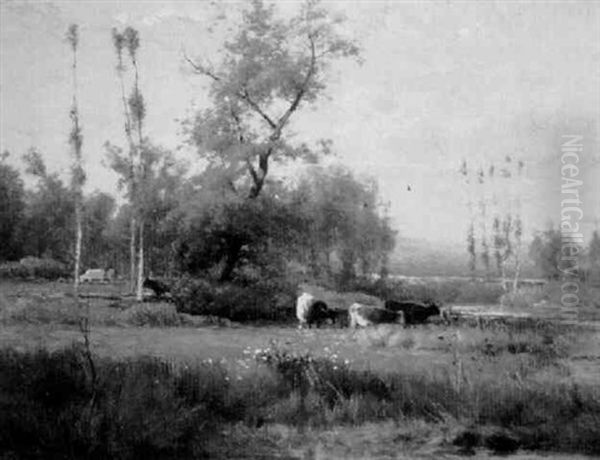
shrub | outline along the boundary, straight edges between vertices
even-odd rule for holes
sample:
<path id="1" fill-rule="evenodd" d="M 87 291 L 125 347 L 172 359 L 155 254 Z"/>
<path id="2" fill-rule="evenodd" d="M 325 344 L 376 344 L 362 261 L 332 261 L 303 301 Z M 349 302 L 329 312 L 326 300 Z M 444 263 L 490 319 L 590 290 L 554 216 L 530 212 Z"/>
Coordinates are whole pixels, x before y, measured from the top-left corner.
<path id="1" fill-rule="evenodd" d="M 241 286 L 233 283 L 220 286 L 217 290 L 215 299 L 211 307 L 211 312 L 216 315 L 226 317 L 232 320 L 241 322 L 262 320 L 278 322 L 286 322 L 291 320 L 294 316 L 293 308 L 295 295 L 295 288 L 288 287 L 285 283 L 264 281 L 245 286 Z"/>
<path id="2" fill-rule="evenodd" d="M 6 262 L 1 264 L 0 265 L 0 278 L 9 279 L 22 279 L 27 278 L 31 275 L 30 270 L 19 262 Z"/>
<path id="3" fill-rule="evenodd" d="M 205 315 L 210 313 L 210 308 L 215 296 L 213 285 L 205 279 L 194 278 L 185 274 L 175 282 L 171 290 L 172 297 L 179 312 L 195 315 Z"/>
<path id="4" fill-rule="evenodd" d="M 281 280 L 267 280 L 255 282 L 248 284 L 232 283 L 211 283 L 206 280 L 187 277 L 179 281 L 173 291 L 173 298 L 179 312 L 194 315 L 212 315 L 225 318 L 239 322 L 263 320 L 282 322 L 290 321 L 293 317 L 293 308 L 295 297 L 296 287 Z"/>
<path id="5" fill-rule="evenodd" d="M 165 327 L 175 327 L 181 325 L 182 321 L 174 305 L 167 303 L 159 303 L 145 304 L 141 303 L 133 306 L 125 313 L 127 322 L 134 326 Z"/>
<path id="6" fill-rule="evenodd" d="M 27 257 L 18 262 L 6 262 L 0 266 L 0 277 L 5 278 L 40 278 L 53 280 L 70 276 L 69 268 L 64 264 L 58 261 L 51 259 L 42 259 L 34 257 Z"/>
<path id="7" fill-rule="evenodd" d="M 0 311 L 0 319 L 4 324 L 17 323 L 47 324 L 54 323 L 73 325 L 79 324 L 79 318 L 77 312 L 68 304 L 56 303 L 52 303 L 42 300 L 17 298 Z"/>

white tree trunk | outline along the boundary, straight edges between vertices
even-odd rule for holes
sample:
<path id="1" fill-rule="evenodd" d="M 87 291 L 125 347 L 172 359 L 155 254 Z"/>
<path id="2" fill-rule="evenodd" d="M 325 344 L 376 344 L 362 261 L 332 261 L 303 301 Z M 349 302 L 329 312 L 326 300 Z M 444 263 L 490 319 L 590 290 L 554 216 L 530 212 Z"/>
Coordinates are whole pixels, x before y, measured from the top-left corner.
<path id="1" fill-rule="evenodd" d="M 82 235 L 81 210 L 77 208 L 76 213 L 76 230 L 75 253 L 74 283 L 74 294 L 78 302 L 79 290 L 79 279 L 80 267 L 81 251 Z M 75 205 L 79 208 L 79 202 Z"/>
<path id="2" fill-rule="evenodd" d="M 513 282 L 513 287 L 512 289 L 514 293 L 516 293 L 518 288 L 518 283 L 520 274 L 521 262 L 520 258 L 517 253 L 515 264 L 515 274 Z"/>
<path id="3" fill-rule="evenodd" d="M 130 223 L 130 293 L 134 293 L 136 284 L 136 265 L 135 260 L 136 254 L 135 245 L 136 227 L 136 223 L 135 218 L 132 217 Z"/>
<path id="4" fill-rule="evenodd" d="M 143 235 L 144 231 L 143 222 L 141 219 L 139 223 L 138 254 L 138 260 L 137 283 L 136 300 L 140 303 L 143 299 L 143 289 L 144 267 L 144 239 Z"/>
<path id="5" fill-rule="evenodd" d="M 502 261 L 501 266 L 501 271 L 502 287 L 504 291 L 504 292 L 508 292 L 509 288 L 508 290 L 506 275 L 506 259 Z"/>

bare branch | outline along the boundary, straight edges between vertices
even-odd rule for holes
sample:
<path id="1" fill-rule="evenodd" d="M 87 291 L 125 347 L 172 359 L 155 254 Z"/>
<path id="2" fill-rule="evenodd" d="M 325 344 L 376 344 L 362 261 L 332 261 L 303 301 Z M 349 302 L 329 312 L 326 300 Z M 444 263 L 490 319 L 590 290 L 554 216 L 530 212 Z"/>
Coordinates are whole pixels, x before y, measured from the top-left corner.
<path id="1" fill-rule="evenodd" d="M 277 127 L 276 123 L 263 111 L 261 109 L 258 105 L 250 96 L 246 88 L 245 87 L 242 91 L 237 94 L 237 96 L 248 103 L 248 105 L 262 117 L 272 129 L 276 129 Z"/>
<path id="2" fill-rule="evenodd" d="M 183 51 L 184 59 L 188 62 L 197 73 L 208 76 L 209 77 L 216 81 L 221 81 L 220 77 L 216 75 L 213 71 L 189 58 L 184 49 Z"/>
<path id="3" fill-rule="evenodd" d="M 243 89 L 235 93 L 235 96 L 244 101 L 257 113 L 263 118 L 272 129 L 276 129 L 277 125 L 260 107 L 251 97 L 246 87 Z M 185 50 L 183 50 L 184 59 L 188 62 L 197 73 L 208 76 L 218 83 L 222 79 L 213 71 L 207 67 L 194 61 L 186 54 Z"/>
<path id="4" fill-rule="evenodd" d="M 311 79 L 315 73 L 316 65 L 316 61 L 315 44 L 312 35 L 309 35 L 308 38 L 310 43 L 311 55 L 311 59 L 309 68 L 303 82 L 290 106 L 284 114 L 279 120 L 270 137 L 271 142 L 279 139 L 282 130 L 295 110 L 296 110 L 305 94 Z"/>

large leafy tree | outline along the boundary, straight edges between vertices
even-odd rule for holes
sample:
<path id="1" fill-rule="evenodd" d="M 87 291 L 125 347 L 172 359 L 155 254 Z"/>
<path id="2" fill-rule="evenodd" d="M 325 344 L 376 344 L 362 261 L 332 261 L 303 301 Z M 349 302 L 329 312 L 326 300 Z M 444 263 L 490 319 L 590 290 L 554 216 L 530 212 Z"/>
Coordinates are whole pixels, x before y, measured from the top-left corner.
<path id="1" fill-rule="evenodd" d="M 19 258 L 23 254 L 22 247 L 23 241 L 21 232 L 25 216 L 25 192 L 23 183 L 17 170 L 9 165 L 5 161 L 9 155 L 7 151 L 0 155 L 0 242 L 0 260 L 11 260 Z"/>
<path id="2" fill-rule="evenodd" d="M 311 268 L 313 276 L 318 277 L 335 275 L 342 285 L 349 283 L 359 273 L 366 276 L 376 271 L 385 273 L 387 256 L 395 245 L 395 233 L 390 227 L 383 208 L 378 201 L 378 189 L 373 181 L 360 181 L 347 169 L 340 167 L 321 168 L 312 166 L 309 173 L 303 176 L 298 186 L 292 193 L 295 212 L 303 218 L 304 223 L 303 240 L 296 255 Z"/>
<path id="3" fill-rule="evenodd" d="M 294 246 L 302 222 L 299 216 L 293 212 L 286 201 L 266 193 L 253 200 L 245 200 L 235 196 L 219 197 L 204 190 L 189 201 L 183 202 L 179 210 L 182 213 L 178 220 L 172 222 L 181 230 L 177 247 L 179 264 L 184 271 L 204 274 L 210 277 L 219 277 L 232 240 L 241 245 L 238 278 L 245 278 L 244 273 L 255 273 L 264 276 L 279 276 L 283 274 L 285 255 Z"/>
<path id="4" fill-rule="evenodd" d="M 194 70 L 210 80 L 211 107 L 197 113 L 194 119 L 188 121 L 190 137 L 202 158 L 208 161 L 208 169 L 214 177 L 219 177 L 236 194 L 246 200 L 253 200 L 260 196 L 266 183 L 271 162 L 308 158 L 311 154 L 308 149 L 291 141 L 289 134 L 290 120 L 300 109 L 318 100 L 326 86 L 325 69 L 338 58 L 357 58 L 360 52 L 354 42 L 343 37 L 340 33 L 341 20 L 332 18 L 317 2 L 309 1 L 302 6 L 298 14 L 290 19 L 277 18 L 274 6 L 267 6 L 260 0 L 254 0 L 243 14 L 242 20 L 234 36 L 225 42 L 221 61 L 213 67 L 200 60 L 188 59 Z M 243 245 L 239 238 L 233 238 L 225 243 L 228 249 L 221 274 L 222 281 L 229 279 L 239 259 Z"/>

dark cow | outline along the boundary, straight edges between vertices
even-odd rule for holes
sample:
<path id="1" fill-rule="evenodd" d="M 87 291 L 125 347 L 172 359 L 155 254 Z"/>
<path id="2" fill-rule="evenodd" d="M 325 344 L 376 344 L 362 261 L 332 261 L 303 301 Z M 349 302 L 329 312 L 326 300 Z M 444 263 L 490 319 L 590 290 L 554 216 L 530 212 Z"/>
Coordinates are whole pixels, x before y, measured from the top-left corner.
<path id="1" fill-rule="evenodd" d="M 336 322 L 337 315 L 336 311 L 329 308 L 325 302 L 319 300 L 312 304 L 307 320 L 309 327 L 315 324 L 319 327 L 328 320 L 331 320 L 332 324 Z"/>
<path id="2" fill-rule="evenodd" d="M 337 311 L 330 309 L 325 302 L 318 300 L 312 295 L 308 293 L 304 293 L 297 298 L 296 314 L 301 327 L 307 325 L 310 329 L 314 323 L 318 328 L 329 319 L 335 323 L 338 316 Z"/>
<path id="3" fill-rule="evenodd" d="M 424 323 L 432 316 L 440 316 L 440 309 L 434 302 L 430 301 L 424 302 L 426 303 L 415 301 L 403 301 L 387 300 L 384 305 L 385 309 L 396 312 L 401 311 L 404 313 L 405 321 L 406 325 L 415 325 Z"/>
<path id="4" fill-rule="evenodd" d="M 154 292 L 155 297 L 159 299 L 165 297 L 166 294 L 170 293 L 170 288 L 164 283 L 158 280 L 153 279 L 149 278 L 145 278 L 142 287 L 151 290 Z"/>
<path id="5" fill-rule="evenodd" d="M 404 314 L 401 310 L 397 312 L 379 307 L 370 305 L 365 305 L 358 303 L 354 303 L 348 310 L 350 321 L 350 325 L 353 329 L 359 326 L 365 327 L 373 325 L 388 323 L 404 324 Z"/>

